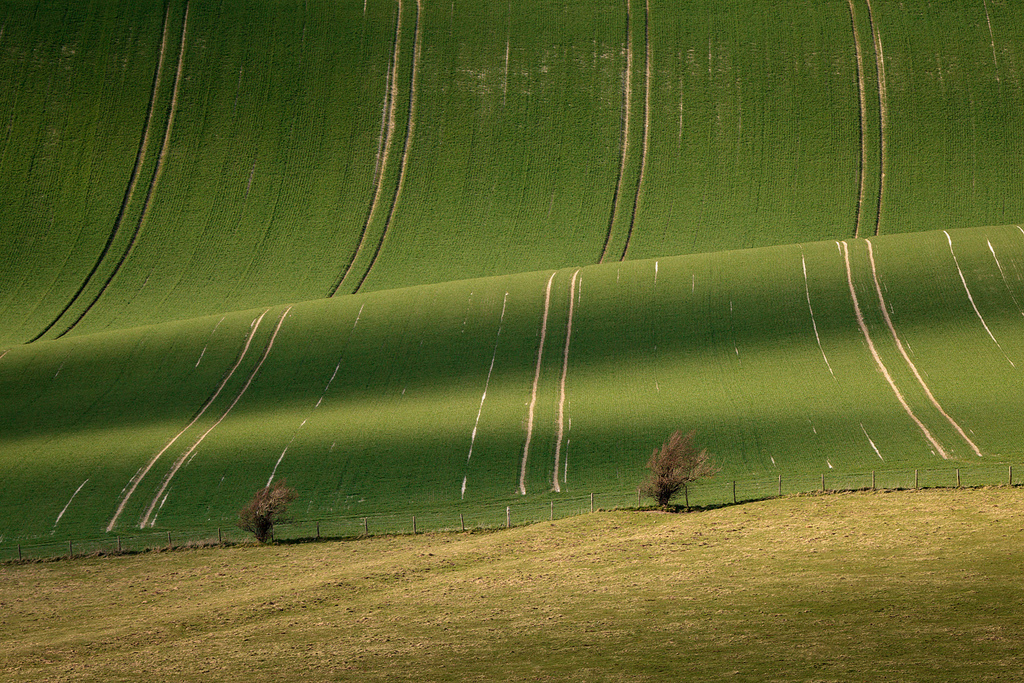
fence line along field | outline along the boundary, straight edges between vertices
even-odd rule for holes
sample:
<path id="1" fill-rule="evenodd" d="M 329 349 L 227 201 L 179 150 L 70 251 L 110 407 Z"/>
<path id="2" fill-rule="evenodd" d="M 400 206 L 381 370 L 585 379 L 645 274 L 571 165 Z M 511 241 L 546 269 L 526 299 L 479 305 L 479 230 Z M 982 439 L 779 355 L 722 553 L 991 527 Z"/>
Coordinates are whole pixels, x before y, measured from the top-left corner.
<path id="1" fill-rule="evenodd" d="M 786 2 L 730 0 L 699 7 L 659 0 L 451 3 L 423 0 L 322 3 L 171 0 L 146 6 L 122 0 L 109 3 L 0 3 L 0 395 L 0 551 L 18 542 L 228 525 L 255 489 L 284 478 L 298 490 L 301 519 L 501 509 L 515 500 L 540 506 L 563 497 L 634 491 L 648 454 L 676 429 L 696 429 L 729 481 L 949 466 L 1001 465 L 1017 461 L 1024 317 L 1024 155 L 1020 154 L 1024 20 L 1002 3 Z"/>

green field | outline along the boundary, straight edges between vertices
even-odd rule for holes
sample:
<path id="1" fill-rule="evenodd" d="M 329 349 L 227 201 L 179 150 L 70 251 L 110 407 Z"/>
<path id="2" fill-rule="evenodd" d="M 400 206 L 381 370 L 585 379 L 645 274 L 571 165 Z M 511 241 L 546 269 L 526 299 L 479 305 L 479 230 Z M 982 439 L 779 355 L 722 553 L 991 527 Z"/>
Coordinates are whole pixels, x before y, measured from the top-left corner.
<path id="1" fill-rule="evenodd" d="M 874 472 L 891 486 L 947 485 L 958 472 L 975 483 L 1003 483 L 1024 454 L 1019 441 L 1024 351 L 1024 155 L 1020 154 L 1024 23 L 1006 2 L 954 3 L 728 1 L 706 6 L 651 0 L 448 3 L 431 0 L 268 2 L 169 0 L 163 3 L 0 1 L 0 375 L 0 557 L 14 557 L 19 546 L 58 552 L 69 539 L 98 546 L 128 535 L 177 533 L 200 537 L 229 526 L 252 491 L 283 477 L 300 492 L 294 515 L 310 530 L 318 521 L 345 536 L 372 519 L 377 531 L 409 529 L 413 514 L 428 528 L 501 524 L 509 507 L 523 520 L 585 509 L 592 493 L 607 507 L 633 504 L 647 455 L 676 429 L 695 429 L 722 469 L 719 477 L 690 491 L 703 504 L 804 489 L 866 487 Z"/>
<path id="2" fill-rule="evenodd" d="M 1021 490 L 1005 488 L 791 497 L 682 515 L 653 512 L 607 512 L 489 533 L 431 534 L 285 546 L 214 548 L 0 567 L 0 674 L 5 680 L 168 681 L 416 680 L 421 681 L 510 680 L 631 681 L 729 679 L 752 681 L 860 680 L 1017 681 L 1022 661 Z"/>

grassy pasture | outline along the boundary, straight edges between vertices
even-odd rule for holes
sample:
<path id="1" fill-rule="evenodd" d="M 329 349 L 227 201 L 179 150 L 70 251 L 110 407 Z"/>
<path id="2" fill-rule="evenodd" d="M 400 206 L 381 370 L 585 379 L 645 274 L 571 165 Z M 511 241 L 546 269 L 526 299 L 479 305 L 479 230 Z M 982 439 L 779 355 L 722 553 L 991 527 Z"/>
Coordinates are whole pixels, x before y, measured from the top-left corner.
<path id="1" fill-rule="evenodd" d="M 127 533 L 146 519 L 154 530 L 228 527 L 245 499 L 272 477 L 285 478 L 300 491 L 301 520 L 451 512 L 497 517 L 506 505 L 559 505 L 594 493 L 631 499 L 647 456 L 675 428 L 694 428 L 722 466 L 721 481 L 770 482 L 781 475 L 789 492 L 798 482 L 815 489 L 818 476 L 860 473 L 986 467 L 1020 461 L 1014 426 L 1020 399 L 1021 280 L 1013 269 L 1024 253 L 1024 233 L 1011 226 L 876 238 L 871 241 L 880 285 L 897 332 L 925 386 L 902 357 L 881 313 L 865 241 L 848 244 L 854 286 L 872 343 L 906 404 L 906 410 L 873 359 L 855 316 L 841 245 L 829 242 L 628 262 L 368 293 L 14 347 L 0 361 L 0 392 L 11 398 L 0 411 L 0 455 L 4 473 L 2 546 L 10 554 L 16 543 L 101 535 L 122 506 L 111 533 Z M 944 461 L 914 419 L 921 423 L 952 459 Z M 570 290 L 574 295 L 572 331 L 565 360 Z M 717 501 L 731 497 L 717 484 L 708 488 Z M 1001 346 L 986 334 L 982 318 Z"/>
<path id="2" fill-rule="evenodd" d="M 599 513 L 493 533 L 419 535 L 257 548 L 207 549 L 0 567 L 0 669 L 5 680 L 218 680 L 533 680 L 546 677 L 568 680 L 627 681 L 729 677 L 744 680 L 1016 680 L 1021 663 L 1018 643 L 1022 625 L 1020 490 L 1000 488 L 792 497 L 683 515 L 636 512 Z"/>

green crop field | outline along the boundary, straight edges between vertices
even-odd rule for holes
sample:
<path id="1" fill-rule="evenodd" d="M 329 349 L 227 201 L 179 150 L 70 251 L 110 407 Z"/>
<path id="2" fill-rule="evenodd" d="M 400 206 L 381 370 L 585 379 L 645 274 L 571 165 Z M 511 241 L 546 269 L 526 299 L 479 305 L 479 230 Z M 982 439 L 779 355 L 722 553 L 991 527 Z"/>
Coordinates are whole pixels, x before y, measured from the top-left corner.
<path id="1" fill-rule="evenodd" d="M 396 530 L 503 524 L 589 508 L 634 505 L 646 458 L 674 429 L 697 429 L 722 471 L 686 493 L 699 505 L 813 489 L 1012 482 L 1024 452 L 1019 440 L 1024 365 L 1023 20 L 1006 1 L 905 3 L 884 0 L 682 3 L 659 0 L 484 2 L 381 0 L 318 2 L 34 2 L 0 1 L 0 432 L 0 558 L 26 548 L 59 553 L 69 540 L 97 545 L 174 533 L 199 537 L 233 525 L 239 507 L 259 488 L 282 478 L 299 491 L 292 535 Z"/>

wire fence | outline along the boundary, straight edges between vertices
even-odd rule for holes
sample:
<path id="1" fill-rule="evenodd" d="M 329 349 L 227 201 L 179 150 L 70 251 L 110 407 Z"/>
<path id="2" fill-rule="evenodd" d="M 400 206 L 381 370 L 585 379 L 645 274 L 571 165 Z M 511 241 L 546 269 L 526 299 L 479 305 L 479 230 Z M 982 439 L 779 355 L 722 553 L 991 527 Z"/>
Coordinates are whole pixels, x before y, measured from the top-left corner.
<path id="1" fill-rule="evenodd" d="M 466 532 L 497 529 L 565 518 L 603 510 L 630 509 L 653 506 L 653 501 L 642 498 L 636 489 L 629 491 L 606 491 L 580 495 L 553 494 L 545 499 L 509 499 L 491 506 L 455 505 L 450 508 L 371 514 L 355 514 L 291 520 L 275 527 L 274 540 L 283 543 L 429 532 Z M 999 486 L 1015 486 L 1023 484 L 1024 466 L 1017 471 L 1009 463 L 948 468 L 885 470 L 852 473 L 828 471 L 822 473 L 739 478 L 717 477 L 692 484 L 677 495 L 673 504 L 689 508 L 705 509 L 789 495 L 822 492 Z M 216 527 L 198 527 L 169 530 L 133 530 L 129 533 L 74 537 L 25 539 L 19 543 L 0 543 L 0 561 L 34 561 L 87 556 L 138 553 L 251 543 L 252 535 L 230 524 Z"/>

